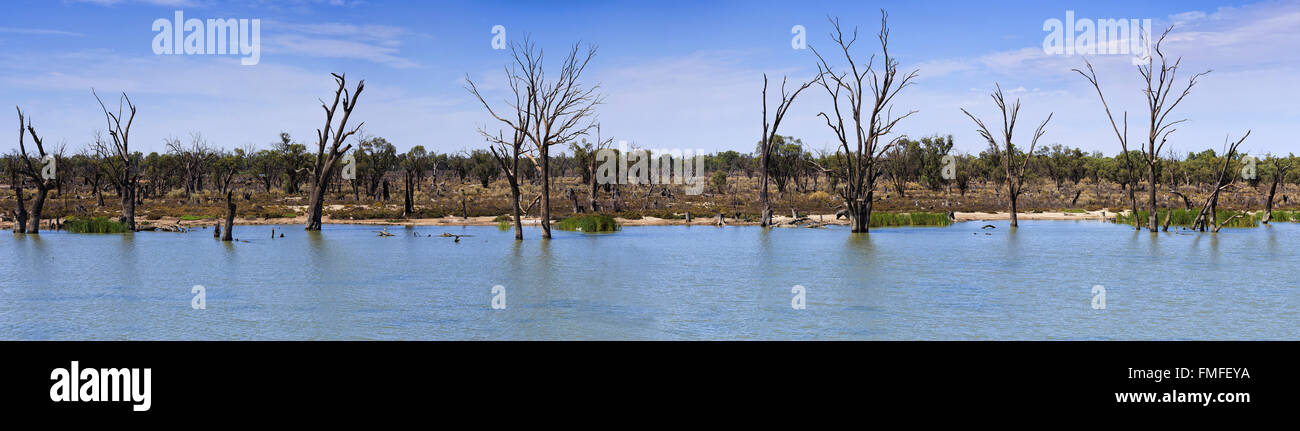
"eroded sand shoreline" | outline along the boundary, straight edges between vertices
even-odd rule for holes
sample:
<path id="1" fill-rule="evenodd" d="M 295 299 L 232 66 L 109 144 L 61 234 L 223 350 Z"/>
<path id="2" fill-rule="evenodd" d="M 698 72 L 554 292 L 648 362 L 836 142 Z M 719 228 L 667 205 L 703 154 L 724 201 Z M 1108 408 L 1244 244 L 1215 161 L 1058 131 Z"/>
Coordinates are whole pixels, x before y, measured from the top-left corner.
<path id="1" fill-rule="evenodd" d="M 324 218 L 322 223 L 329 224 L 377 225 L 384 226 L 496 226 L 495 217 L 488 216 L 466 218 L 456 217 L 392 220 L 357 220 Z M 1095 211 L 1074 213 L 1060 212 L 1018 213 L 1018 220 L 1110 220 L 1118 214 L 1105 210 Z M 689 223 L 684 219 L 669 219 L 650 217 L 632 220 L 620 218 L 615 218 L 622 226 L 710 225 L 715 225 L 718 221 L 716 215 L 709 217 L 696 217 Z M 213 219 L 186 221 L 168 217 L 155 220 L 140 219 L 137 223 L 161 227 L 168 226 L 197 227 L 217 225 L 221 220 Z M 235 225 L 306 225 L 306 216 L 300 216 L 293 218 L 256 219 L 235 218 Z M 1009 220 L 1010 216 L 1008 212 L 987 213 L 983 212 L 954 212 L 955 222 Z M 817 214 L 806 216 L 810 222 L 831 225 L 847 225 L 849 221 L 845 218 L 836 219 L 835 214 Z M 727 225 L 748 226 L 757 226 L 759 222 L 751 222 L 728 217 L 724 219 Z M 538 226 L 541 218 L 533 217 L 524 217 L 523 226 Z M 777 225 L 791 222 L 792 216 L 773 216 L 773 223 Z"/>

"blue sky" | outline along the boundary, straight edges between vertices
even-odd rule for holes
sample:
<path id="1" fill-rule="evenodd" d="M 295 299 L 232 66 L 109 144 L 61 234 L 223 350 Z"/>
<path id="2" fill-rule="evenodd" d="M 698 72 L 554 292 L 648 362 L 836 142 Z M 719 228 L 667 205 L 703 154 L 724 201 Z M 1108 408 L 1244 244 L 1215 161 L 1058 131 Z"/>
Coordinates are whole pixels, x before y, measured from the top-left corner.
<path id="1" fill-rule="evenodd" d="M 760 133 L 762 73 L 808 80 L 816 70 L 812 51 L 791 49 L 791 26 L 805 25 L 809 45 L 829 48 L 827 14 L 861 28 L 860 59 L 879 51 L 874 39 L 881 7 L 890 11 L 891 49 L 905 69 L 919 68 L 920 78 L 896 100 L 896 109 L 920 111 L 899 125 L 898 132 L 916 137 L 937 134 L 955 134 L 958 151 L 975 153 L 985 147 L 959 106 L 987 116 L 994 112 L 987 95 L 996 81 L 1023 102 L 1022 128 L 1056 112 L 1043 141 L 1114 153 L 1119 149 L 1090 85 L 1070 69 L 1084 64 L 1080 56 L 1047 55 L 1042 48 L 1045 19 L 1064 19 L 1068 9 L 1081 18 L 1152 19 L 1158 29 L 1177 22 L 1167 50 L 1183 57 L 1184 75 L 1213 68 L 1175 114 L 1188 119 L 1169 143 L 1178 153 L 1221 146 L 1225 137 L 1255 130 L 1243 148 L 1252 153 L 1297 151 L 1300 121 L 1300 2 L 1192 1 L 955 2 L 851 1 L 819 2 L 476 2 L 354 1 L 64 0 L 9 2 L 0 29 L 0 103 L 23 106 L 47 142 L 67 144 L 69 152 L 79 152 L 105 122 L 89 90 L 92 86 L 105 96 L 125 90 L 140 107 L 132 138 L 138 151 L 163 151 L 163 139 L 198 132 L 220 147 L 269 146 L 282 130 L 308 142 L 324 119 L 316 99 L 332 95 L 331 71 L 368 82 L 354 118 L 367 122 L 365 132 L 387 138 L 402 151 L 416 144 L 444 153 L 484 147 L 476 128 L 494 123 L 460 85 L 467 73 L 498 98 L 507 53 L 491 49 L 492 26 L 505 25 L 508 40 L 530 35 L 557 60 L 563 50 L 579 40 L 600 45 L 587 82 L 599 83 L 606 98 L 599 111 L 604 133 L 645 147 L 752 151 Z M 188 18 L 245 18 L 261 20 L 261 60 L 256 66 L 241 66 L 237 55 L 158 56 L 152 50 L 154 19 L 171 18 L 178 9 Z M 1129 110 L 1134 135 L 1142 134 L 1140 78 L 1126 55 L 1092 57 L 1114 110 Z M 830 103 L 822 90 L 813 87 L 796 102 L 781 129 L 816 149 L 832 147 L 832 136 L 817 114 Z M 17 144 L 12 137 L 0 139 L 0 150 L 9 151 Z"/>

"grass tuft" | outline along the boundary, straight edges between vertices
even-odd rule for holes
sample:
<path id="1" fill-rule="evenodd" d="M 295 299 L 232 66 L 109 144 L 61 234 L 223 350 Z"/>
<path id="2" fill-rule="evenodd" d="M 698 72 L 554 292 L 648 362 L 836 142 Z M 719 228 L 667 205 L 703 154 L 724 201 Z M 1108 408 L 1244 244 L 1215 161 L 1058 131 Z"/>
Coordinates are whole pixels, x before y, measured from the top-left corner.
<path id="1" fill-rule="evenodd" d="M 64 225 L 70 233 L 124 233 L 129 232 L 125 224 L 103 217 L 95 217 L 91 218 L 72 218 L 67 220 Z"/>
<path id="2" fill-rule="evenodd" d="M 870 223 L 870 227 L 890 227 L 913 226 L 948 226 L 952 224 L 952 219 L 945 213 L 929 213 L 923 212 L 901 213 L 879 212 L 872 212 Z"/>
<path id="3" fill-rule="evenodd" d="M 575 231 L 579 231 L 587 233 L 606 232 L 613 232 L 619 230 L 620 226 L 611 216 L 603 214 L 593 214 L 576 216 L 563 219 L 556 223 L 556 228 L 562 230 Z"/>

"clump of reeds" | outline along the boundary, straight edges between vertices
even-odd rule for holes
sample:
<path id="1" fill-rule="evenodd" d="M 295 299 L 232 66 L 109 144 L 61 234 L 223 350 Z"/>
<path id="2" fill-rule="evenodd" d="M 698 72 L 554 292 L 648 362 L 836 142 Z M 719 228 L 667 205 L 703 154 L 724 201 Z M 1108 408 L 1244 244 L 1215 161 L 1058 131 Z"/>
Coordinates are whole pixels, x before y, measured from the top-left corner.
<path id="1" fill-rule="evenodd" d="M 1242 216 L 1231 220 L 1223 227 L 1257 227 L 1262 213 L 1253 216 L 1240 211 L 1220 210 L 1217 214 L 1217 220 L 1227 220 L 1238 214 Z M 1191 228 L 1199 212 L 1185 209 L 1174 209 L 1169 225 Z M 1133 224 L 1134 218 L 1120 213 L 1115 219 L 1115 223 L 1128 224 Z M 1158 225 L 1163 226 L 1170 210 L 1157 210 Z M 1139 224 L 1144 224 L 1148 219 L 1149 211 L 1138 211 L 1136 218 Z M 1275 219 L 1278 212 L 1274 211 Z"/>
<path id="2" fill-rule="evenodd" d="M 620 226 L 611 216 L 604 214 L 592 214 L 569 217 L 558 221 L 555 225 L 558 230 L 579 231 L 588 233 L 605 232 L 613 232 L 619 230 Z"/>
<path id="3" fill-rule="evenodd" d="M 918 212 L 906 213 L 872 212 L 870 222 L 870 227 L 890 227 L 913 226 L 947 226 L 952 223 L 952 219 L 945 213 L 936 213 Z"/>
<path id="4" fill-rule="evenodd" d="M 129 231 L 125 224 L 114 220 L 110 220 L 106 217 L 93 217 L 91 218 L 70 218 L 64 224 L 67 230 L 74 233 L 125 233 Z"/>

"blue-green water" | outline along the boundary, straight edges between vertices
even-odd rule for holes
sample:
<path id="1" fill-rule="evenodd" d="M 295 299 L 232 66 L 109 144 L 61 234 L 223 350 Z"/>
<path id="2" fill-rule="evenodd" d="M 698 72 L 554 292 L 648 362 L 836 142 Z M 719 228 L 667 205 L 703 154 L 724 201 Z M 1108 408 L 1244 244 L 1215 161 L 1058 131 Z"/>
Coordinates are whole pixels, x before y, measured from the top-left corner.
<path id="1" fill-rule="evenodd" d="M 329 225 L 313 235 L 297 226 L 239 226 L 234 235 L 249 242 L 229 244 L 213 240 L 210 231 L 91 236 L 48 231 L 37 236 L 0 234 L 0 339 L 149 339 L 865 339 L 1300 339 L 1300 294 L 1296 264 L 1300 255 L 1300 226 L 1284 223 L 1252 229 L 1226 229 L 1218 234 L 1151 234 L 1101 222 L 1025 221 L 1016 233 L 999 221 L 996 229 L 980 229 L 984 222 L 959 223 L 948 228 L 892 228 L 851 236 L 845 228 L 765 230 L 757 227 L 666 226 L 628 227 L 616 234 L 593 235 L 558 231 L 552 241 L 539 240 L 537 229 L 526 229 L 523 243 L 494 227 L 389 227 L 395 237 L 378 237 L 371 226 Z M 205 286 L 206 309 L 192 309 L 193 285 Z M 805 286 L 806 309 L 791 308 L 794 285 Z M 505 310 L 492 309 L 493 285 L 505 287 Z M 1093 309 L 1093 285 L 1105 286 L 1106 309 Z M 436 236 L 444 232 L 474 235 L 457 242 Z M 273 227 L 286 238 L 269 238 Z"/>

